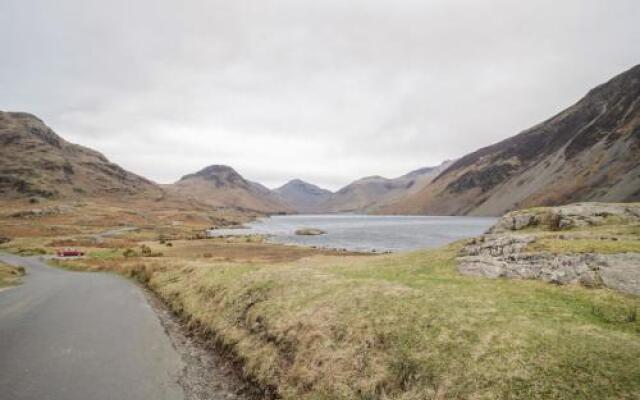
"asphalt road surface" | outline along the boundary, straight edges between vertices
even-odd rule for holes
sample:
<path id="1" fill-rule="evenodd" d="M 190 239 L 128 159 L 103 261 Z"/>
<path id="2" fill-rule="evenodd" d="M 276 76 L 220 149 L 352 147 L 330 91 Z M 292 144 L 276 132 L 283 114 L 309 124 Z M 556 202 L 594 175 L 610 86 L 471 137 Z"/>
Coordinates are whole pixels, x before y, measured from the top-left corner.
<path id="1" fill-rule="evenodd" d="M 0 259 L 10 264 L 25 266 L 28 274 L 20 286 L 0 291 L 0 400 L 149 400 L 184 399 L 184 394 L 178 380 L 184 365 L 141 289 L 125 279 L 112 274 L 71 272 L 49 267 L 37 258 L 23 258 L 0 253 Z"/>

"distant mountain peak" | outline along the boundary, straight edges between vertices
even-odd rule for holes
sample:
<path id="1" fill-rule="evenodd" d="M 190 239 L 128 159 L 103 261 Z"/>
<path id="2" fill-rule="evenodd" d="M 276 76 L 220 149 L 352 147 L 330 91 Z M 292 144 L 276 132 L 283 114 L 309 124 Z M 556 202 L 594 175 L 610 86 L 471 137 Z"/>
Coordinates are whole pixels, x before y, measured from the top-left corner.
<path id="1" fill-rule="evenodd" d="M 225 165 L 215 164 L 203 168 L 197 172 L 183 176 L 181 179 L 187 179 L 195 177 L 208 178 L 208 177 L 226 175 L 234 175 L 241 176 L 233 168 Z"/>
<path id="2" fill-rule="evenodd" d="M 321 211 L 321 205 L 331 197 L 332 192 L 326 189 L 321 188 L 315 185 L 299 179 L 293 179 L 273 191 L 278 195 L 288 204 L 299 212 L 317 212 Z"/>
<path id="3" fill-rule="evenodd" d="M 281 186 L 275 189 L 276 191 L 289 187 L 297 187 L 316 186 L 312 184 L 307 182 L 300 179 L 295 178 L 290 180 Z"/>
<path id="4" fill-rule="evenodd" d="M 240 174 L 231 167 L 224 165 L 215 164 L 206 167 L 194 173 L 183 176 L 178 182 L 182 182 L 197 179 L 201 179 L 209 182 L 213 184 L 217 187 L 220 187 L 230 185 L 247 185 L 248 183 Z"/>
<path id="5" fill-rule="evenodd" d="M 166 185 L 171 190 L 215 207 L 230 207 L 257 212 L 278 213 L 291 211 L 277 195 L 263 185 L 248 180 L 243 177 L 234 169 L 228 165 L 213 164 L 194 173 L 183 176 L 179 181 L 172 185 Z"/>
<path id="6" fill-rule="evenodd" d="M 372 175 L 370 176 L 366 176 L 356 180 L 357 181 L 352 182 L 352 184 L 362 183 L 374 181 L 388 181 L 389 179 L 379 175 Z"/>
<path id="7" fill-rule="evenodd" d="M 295 187 L 310 191 L 322 192 L 331 193 L 329 190 L 322 188 L 318 186 L 302 180 L 297 178 L 289 181 L 280 187 L 274 190 L 277 192 L 285 190 L 288 188 L 292 188 Z"/>

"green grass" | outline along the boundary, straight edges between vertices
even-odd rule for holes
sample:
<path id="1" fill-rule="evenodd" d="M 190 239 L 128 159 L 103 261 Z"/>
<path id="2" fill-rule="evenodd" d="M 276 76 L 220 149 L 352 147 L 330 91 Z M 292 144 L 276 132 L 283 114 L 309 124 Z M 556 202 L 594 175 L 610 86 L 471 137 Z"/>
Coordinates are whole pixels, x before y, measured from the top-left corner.
<path id="1" fill-rule="evenodd" d="M 94 259 L 105 260 L 114 259 L 122 257 L 122 250 L 115 248 L 113 249 L 104 249 L 87 252 L 87 256 Z"/>
<path id="2" fill-rule="evenodd" d="M 461 243 L 439 249 L 374 257 L 341 257 L 319 256 L 267 261 L 256 256 L 251 262 L 188 257 L 197 246 L 164 258 L 122 257 L 122 250 L 91 250 L 86 259 L 58 262 L 64 268 L 114 270 L 146 284 L 178 312 L 193 330 L 201 333 L 238 359 L 246 376 L 266 387 L 275 387 L 283 399 L 321 400 L 330 399 L 386 400 L 459 399 L 640 399 L 640 299 L 605 289 L 587 289 L 576 285 L 558 286 L 538 281 L 472 278 L 457 273 L 455 258 Z M 531 249 L 555 252 L 608 252 L 638 251 L 640 226 L 608 226 L 572 229 L 568 232 L 538 232 Z"/>
<path id="3" fill-rule="evenodd" d="M 615 253 L 636 252 L 640 253 L 640 240 L 633 238 L 612 240 L 610 239 L 586 238 L 580 238 L 561 240 L 550 238 L 540 238 L 529 246 L 529 251 L 548 251 L 554 253 Z"/>
<path id="4" fill-rule="evenodd" d="M 604 253 L 608 254 L 617 253 L 636 252 L 640 253 L 640 225 L 636 224 L 625 224 L 619 225 L 611 224 L 605 225 L 571 228 L 568 232 L 551 232 L 547 230 L 537 230 L 533 229 L 521 231 L 525 233 L 535 234 L 537 240 L 528 246 L 527 251 L 547 251 L 553 253 Z"/>
<path id="5" fill-rule="evenodd" d="M 187 326 L 237 358 L 245 375 L 263 386 L 275 388 L 283 399 L 320 400 L 527 399 L 640 399 L 640 299 L 605 289 L 588 289 L 578 286 L 557 286 L 537 281 L 470 278 L 457 273 L 455 257 L 460 244 L 429 251 L 380 256 L 319 256 L 308 250 L 253 245 L 242 238 L 223 241 L 174 241 L 175 248 L 147 241 L 152 250 L 165 252 L 165 257 L 123 257 L 126 246 L 140 250 L 139 240 L 156 240 L 159 235 L 152 229 L 125 233 L 113 241 L 113 248 L 80 247 L 88 252 L 86 259 L 54 261 L 55 265 L 74 270 L 113 270 L 148 285 L 185 320 Z M 534 249 L 556 252 L 612 252 L 639 251 L 640 225 L 615 225 L 616 221 L 606 221 L 608 225 L 549 232 L 545 223 L 521 233 L 539 236 Z M 53 238 L 18 238 L 0 247 L 14 251 L 44 248 Z M 213 257 L 202 258 L 203 253 L 213 253 Z"/>
<path id="6" fill-rule="evenodd" d="M 639 398 L 640 391 L 640 323 L 636 317 L 640 300 L 604 289 L 591 290 L 576 286 L 555 286 L 535 281 L 491 280 L 460 276 L 455 269 L 456 245 L 445 249 L 373 258 L 317 258 L 275 265 L 194 262 L 181 264 L 139 264 L 130 268 L 142 268 L 149 285 L 195 326 L 210 331 L 219 343 L 232 350 L 243 362 L 246 374 L 264 385 L 276 386 L 285 399 L 401 399 L 450 398 L 571 399 Z"/>

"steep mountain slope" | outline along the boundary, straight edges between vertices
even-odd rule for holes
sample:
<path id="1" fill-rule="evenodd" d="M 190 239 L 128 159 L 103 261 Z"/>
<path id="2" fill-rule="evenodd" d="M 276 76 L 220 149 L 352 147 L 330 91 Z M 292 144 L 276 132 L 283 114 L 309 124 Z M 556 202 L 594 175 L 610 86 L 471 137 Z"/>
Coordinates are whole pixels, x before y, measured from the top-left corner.
<path id="1" fill-rule="evenodd" d="M 393 181 L 404 184 L 407 189 L 404 193 L 400 193 L 400 196 L 403 196 L 414 193 L 422 189 L 455 162 L 451 160 L 447 160 L 437 166 L 424 167 L 410 172 L 393 180 Z M 398 197 L 396 197 L 387 200 L 393 200 Z"/>
<path id="2" fill-rule="evenodd" d="M 303 213 L 315 213 L 323 211 L 322 204 L 329 200 L 333 192 L 298 179 L 295 179 L 288 182 L 285 185 L 273 190 L 278 195 L 292 208 L 298 212 Z"/>
<path id="3" fill-rule="evenodd" d="M 580 201 L 592 201 L 619 202 L 640 200 L 640 64 L 590 91 L 583 99 L 550 119 L 508 139 L 465 156 L 456 162 L 424 189 L 384 207 L 377 212 L 453 215 L 498 215 L 517 208 L 556 205 Z"/>
<path id="4" fill-rule="evenodd" d="M 381 207 L 385 204 L 398 198 L 416 192 L 425 186 L 450 165 L 451 161 L 447 161 L 436 167 L 427 167 L 416 170 L 397 178 L 390 179 L 378 176 L 365 177 L 354 182 L 344 187 L 335 193 L 331 197 L 327 202 L 321 205 L 322 209 L 327 212 L 368 212 Z"/>
<path id="5" fill-rule="evenodd" d="M 253 211 L 268 213 L 275 213 L 292 212 L 291 207 L 287 205 L 276 195 L 262 185 L 247 180 L 230 167 L 222 165 L 211 165 L 195 173 L 186 175 L 173 185 L 165 185 L 168 191 L 214 207 L 230 207 Z"/>
<path id="6" fill-rule="evenodd" d="M 39 119 L 31 114 L 14 112 L 0 112 L 0 197 L 7 199 L 16 199 L 28 197 L 61 198 L 91 196 L 152 194 L 160 195 L 161 190 L 157 185 L 110 162 L 100 153 L 82 146 L 65 141 Z"/>

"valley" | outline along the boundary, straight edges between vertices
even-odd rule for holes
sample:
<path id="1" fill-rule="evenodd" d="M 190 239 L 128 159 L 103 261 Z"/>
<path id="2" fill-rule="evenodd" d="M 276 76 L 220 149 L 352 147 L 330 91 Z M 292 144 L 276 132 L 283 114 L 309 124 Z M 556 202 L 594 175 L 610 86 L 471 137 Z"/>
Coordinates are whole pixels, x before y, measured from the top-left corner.
<path id="1" fill-rule="evenodd" d="M 640 107 L 637 100 L 640 96 L 640 66 L 636 66 L 592 90 L 581 100 L 552 118 L 499 143 L 478 150 L 454 161 L 446 161 L 438 166 L 421 168 L 394 179 L 375 176 L 361 178 L 334 192 L 297 179 L 273 190 L 246 179 L 231 167 L 213 164 L 182 178 L 173 184 L 159 185 L 129 172 L 110 162 L 100 153 L 65 141 L 32 114 L 1 112 L 0 117 L 1 147 L 0 172 L 0 192 L 7 199 L 34 198 L 52 199 L 84 198 L 141 199 L 151 203 L 153 208 L 167 206 L 212 210 L 232 209 L 250 215 L 305 213 L 345 213 L 499 216 L 508 211 L 533 206 L 550 206 L 579 201 L 640 201 Z"/>
<path id="2" fill-rule="evenodd" d="M 261 236 L 206 238 L 192 235 L 191 230 L 148 225 L 126 229 L 110 226 L 108 218 L 84 227 L 77 213 L 67 218 L 78 231 L 61 233 L 63 227 L 45 233 L 23 234 L 0 245 L 0 251 L 49 258 L 60 246 L 72 246 L 86 252 L 86 257 L 48 261 L 56 267 L 72 271 L 116 272 L 148 288 L 179 316 L 189 334 L 227 357 L 220 363 L 239 366 L 238 375 L 249 382 L 258 398 L 313 399 L 320 395 L 330 398 L 375 397 L 383 394 L 389 398 L 424 399 L 444 393 L 453 398 L 479 397 L 498 398 L 508 391 L 510 398 L 624 398 L 638 394 L 639 321 L 636 316 L 640 300 L 626 291 L 569 279 L 559 283 L 513 276 L 506 280 L 467 272 L 469 252 L 478 243 L 495 244 L 487 239 L 465 239 L 439 248 L 386 255 L 371 255 L 265 243 Z M 545 225 L 547 210 L 538 209 L 504 217 L 491 230 L 497 235 L 505 235 L 516 226 L 515 234 L 538 237 L 526 245 L 549 258 L 548 269 L 554 256 L 601 253 L 638 252 L 637 205 L 606 206 L 610 209 L 630 210 L 629 219 L 590 213 L 578 205 L 566 219 L 580 224 Z M 25 218 L 27 224 L 57 226 L 50 215 Z M 39 275 L 27 264 L 24 289 Z M 4 230 L 15 217 L 5 215 L 0 221 Z M 565 371 L 581 371 L 567 382 Z M 53 291 L 54 282 L 39 282 Z M 21 286 L 0 294 L 19 292 Z M 0 317 L 0 329 L 9 325 Z"/>
<path id="3" fill-rule="evenodd" d="M 420 168 L 396 178 L 363 177 L 333 192 L 295 178 L 274 190 L 245 177 L 229 166 L 213 163 L 170 183 L 157 183 L 122 168 L 97 151 L 66 141 L 36 116 L 21 112 L 0 112 L 0 335 L 3 339 L 0 390 L 12 399 L 69 398 L 180 398 L 421 400 L 426 399 L 632 399 L 640 396 L 640 274 L 640 65 L 591 90 L 582 100 L 553 117 L 510 138 L 439 165 Z M 255 232 L 258 218 L 274 229 Z M 59 249 L 70 249 L 80 257 L 57 256 Z M 287 225 L 277 244 L 278 224 Z"/>

